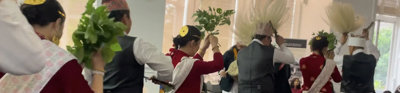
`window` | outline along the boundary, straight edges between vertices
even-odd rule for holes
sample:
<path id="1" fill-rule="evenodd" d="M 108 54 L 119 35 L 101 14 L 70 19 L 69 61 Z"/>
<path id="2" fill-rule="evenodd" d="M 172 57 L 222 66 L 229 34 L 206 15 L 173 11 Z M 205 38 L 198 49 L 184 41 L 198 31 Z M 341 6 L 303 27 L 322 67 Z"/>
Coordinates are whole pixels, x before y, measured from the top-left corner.
<path id="1" fill-rule="evenodd" d="M 398 24 L 400 21 L 398 17 L 385 15 L 378 14 L 376 23 L 373 38 L 373 42 L 378 48 L 380 52 L 380 57 L 378 61 L 377 65 L 375 69 L 374 82 L 375 89 L 378 91 L 390 90 L 393 91 L 396 87 L 400 85 L 399 80 L 399 73 L 398 71 L 399 63 L 395 61 L 399 59 L 399 53 L 397 52 L 399 47 L 399 43 L 400 39 L 398 38 L 397 38 L 399 33 L 398 29 L 400 25 Z"/>
<path id="2" fill-rule="evenodd" d="M 390 53 L 393 30 L 394 30 L 394 23 L 386 22 L 379 20 L 377 22 L 377 29 L 374 31 L 376 32 L 374 40 L 375 41 L 375 45 L 377 45 L 378 49 L 379 50 L 381 55 L 377 64 L 375 72 L 374 81 L 375 88 L 378 90 L 384 90 L 387 78 L 388 66 L 390 62 Z"/>

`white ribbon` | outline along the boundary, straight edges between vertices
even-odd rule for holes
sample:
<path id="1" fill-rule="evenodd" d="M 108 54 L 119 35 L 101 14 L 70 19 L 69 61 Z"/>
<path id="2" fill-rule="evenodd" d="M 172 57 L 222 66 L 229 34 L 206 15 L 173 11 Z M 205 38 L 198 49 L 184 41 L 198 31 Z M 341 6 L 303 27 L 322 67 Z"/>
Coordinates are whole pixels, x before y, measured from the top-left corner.
<path id="1" fill-rule="evenodd" d="M 16 76 L 8 73 L 3 76 L 0 80 L 0 93 L 39 93 L 58 70 L 66 63 L 76 58 L 68 52 L 51 42 L 47 40 L 42 40 L 42 43 L 45 48 L 45 52 L 42 52 L 44 53 L 39 55 L 43 57 L 41 58 L 47 58 L 45 61 L 46 64 L 42 71 L 38 73 L 30 75 Z"/>
<path id="2" fill-rule="evenodd" d="M 324 67 L 319 75 L 314 82 L 309 90 L 302 93 L 308 93 L 306 92 L 313 93 L 319 93 L 322 87 L 324 87 L 326 83 L 330 80 L 331 74 L 332 74 L 334 69 L 336 65 L 336 64 L 333 60 L 327 59 L 325 65 L 325 67 Z"/>

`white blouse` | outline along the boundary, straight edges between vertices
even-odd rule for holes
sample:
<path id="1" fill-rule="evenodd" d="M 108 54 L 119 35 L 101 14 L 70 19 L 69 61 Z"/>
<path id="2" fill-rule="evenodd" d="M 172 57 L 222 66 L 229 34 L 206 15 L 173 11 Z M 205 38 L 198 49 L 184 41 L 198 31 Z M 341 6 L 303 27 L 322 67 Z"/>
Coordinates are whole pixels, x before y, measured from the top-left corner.
<path id="1" fill-rule="evenodd" d="M 35 34 L 33 29 L 24 16 L 21 12 L 19 6 L 15 0 L 0 0 L 0 44 L 0 71 L 6 73 L 14 74 L 16 75 L 31 74 L 39 72 L 44 66 L 44 59 L 39 56 L 42 53 L 43 47 L 40 42 L 40 38 Z"/>

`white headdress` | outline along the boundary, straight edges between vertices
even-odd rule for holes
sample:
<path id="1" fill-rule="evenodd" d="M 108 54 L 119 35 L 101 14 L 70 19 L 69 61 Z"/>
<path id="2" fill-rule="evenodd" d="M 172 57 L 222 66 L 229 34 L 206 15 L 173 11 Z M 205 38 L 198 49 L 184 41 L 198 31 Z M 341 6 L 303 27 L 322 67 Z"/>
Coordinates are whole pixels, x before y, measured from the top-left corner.
<path id="1" fill-rule="evenodd" d="M 331 27 L 335 31 L 342 33 L 345 33 L 352 32 L 358 29 L 364 24 L 364 20 L 363 17 L 356 15 L 353 8 L 350 4 L 338 2 L 333 2 L 332 4 L 327 7 L 326 11 L 327 17 L 328 15 L 329 22 L 327 22 Z"/>
<path id="2" fill-rule="evenodd" d="M 367 41 L 363 38 L 359 37 L 349 37 L 348 40 L 348 46 L 349 46 L 364 47 L 366 42 Z"/>
<path id="3" fill-rule="evenodd" d="M 247 45 L 251 43 L 252 39 L 252 37 L 256 34 L 267 35 L 272 34 L 272 31 L 264 30 L 270 26 L 271 26 L 271 23 L 274 29 L 279 29 L 279 28 L 283 23 L 287 17 L 288 8 L 287 7 L 287 0 L 266 0 L 265 2 L 255 3 L 250 4 L 252 5 L 247 5 L 247 7 L 253 7 L 248 10 L 241 11 L 238 15 L 237 21 L 235 27 L 236 27 L 236 31 L 234 32 L 236 37 L 235 39 L 242 44 Z"/>

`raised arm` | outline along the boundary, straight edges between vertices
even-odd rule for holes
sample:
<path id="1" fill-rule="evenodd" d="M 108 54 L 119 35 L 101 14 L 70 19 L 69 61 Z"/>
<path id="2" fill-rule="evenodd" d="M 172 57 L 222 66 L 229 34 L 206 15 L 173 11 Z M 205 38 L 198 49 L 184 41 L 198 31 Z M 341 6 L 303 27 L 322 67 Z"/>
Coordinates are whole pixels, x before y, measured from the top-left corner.
<path id="1" fill-rule="evenodd" d="M 274 51 L 273 60 L 273 62 L 279 62 L 287 64 L 298 64 L 295 60 L 293 55 L 291 51 L 288 49 L 284 43 L 285 41 L 283 37 L 281 36 L 276 36 L 276 41 L 280 48 L 281 49 L 277 49 L 277 47 Z"/>
<path id="2" fill-rule="evenodd" d="M 157 48 L 153 45 L 147 42 L 146 42 L 139 38 L 137 38 L 134 42 L 134 47 L 133 52 L 139 64 L 143 64 L 142 65 L 146 64 L 152 69 L 156 71 L 157 71 L 157 76 L 156 78 L 163 81 L 171 81 L 172 79 L 172 73 L 174 68 L 173 67 L 172 62 L 170 57 L 166 56 L 157 50 Z"/>

